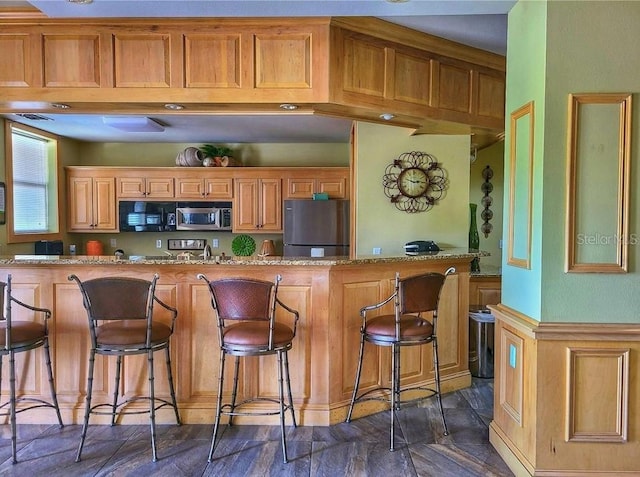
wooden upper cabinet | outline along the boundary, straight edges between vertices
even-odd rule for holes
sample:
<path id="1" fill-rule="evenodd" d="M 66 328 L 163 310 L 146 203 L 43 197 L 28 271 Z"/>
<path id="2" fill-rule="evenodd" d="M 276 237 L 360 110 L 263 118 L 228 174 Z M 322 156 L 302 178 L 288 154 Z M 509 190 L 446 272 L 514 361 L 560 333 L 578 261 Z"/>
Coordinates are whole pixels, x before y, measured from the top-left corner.
<path id="1" fill-rule="evenodd" d="M 252 27 L 245 25 L 228 26 L 224 24 L 218 25 L 213 33 L 201 31 L 184 34 L 185 86 L 190 89 L 209 88 L 211 95 L 210 100 L 219 100 L 249 102 L 267 102 L 326 101 L 328 94 L 328 25 L 287 22 L 275 28 L 259 24 Z"/>
<path id="2" fill-rule="evenodd" d="M 101 83 L 101 71 L 100 36 L 96 34 L 78 34 L 74 35 L 62 34 L 44 34 L 43 38 L 44 46 L 44 87 L 99 87 Z"/>
<path id="3" fill-rule="evenodd" d="M 334 102 L 354 106 L 368 105 L 381 111 L 403 114 L 418 118 L 436 117 L 443 120 L 490 128 L 503 128 L 505 79 L 505 71 L 482 64 L 483 56 L 491 54 L 477 50 L 461 55 L 463 59 L 448 56 L 438 49 L 436 45 L 418 41 L 413 44 L 407 36 L 406 42 L 395 41 L 359 31 L 354 31 L 343 28 L 334 28 L 331 37 L 332 52 L 331 63 L 331 97 Z M 449 44 L 444 53 L 454 52 Z"/>
<path id="4" fill-rule="evenodd" d="M 312 87 L 311 73 L 312 69 L 312 52 L 311 33 L 260 33 L 255 35 L 255 88 L 297 89 L 299 88 L 308 89 Z"/>
<path id="5" fill-rule="evenodd" d="M 170 198 L 174 198 L 174 181 L 172 177 L 118 177 L 117 182 L 117 198 L 132 198 L 148 200 Z"/>
<path id="6" fill-rule="evenodd" d="M 182 86 L 179 80 L 182 68 L 180 62 L 182 51 L 180 35 L 172 35 L 168 33 L 114 33 L 114 87 L 156 87 L 165 88 Z"/>
<path id="7" fill-rule="evenodd" d="M 233 232 L 276 233 L 282 231 L 282 201 L 281 178 L 243 178 L 234 180 L 233 228 Z"/>
<path id="8" fill-rule="evenodd" d="M 37 48 L 38 44 L 37 40 L 31 34 L 12 34 L 0 33 L 0 70 L 0 87 L 34 87 L 41 86 L 34 80 L 39 71 L 37 58 L 39 53 Z"/>
<path id="9" fill-rule="evenodd" d="M 185 79 L 187 88 L 240 88 L 243 69 L 241 59 L 241 35 L 237 33 L 227 33 L 217 34 L 211 33 L 209 34 L 185 34 Z"/>
<path id="10" fill-rule="evenodd" d="M 198 177 L 180 177 L 176 179 L 176 190 L 175 197 L 182 199 L 213 200 L 231 200 L 233 197 L 233 182 L 232 178 L 203 178 L 199 175 Z"/>
<path id="11" fill-rule="evenodd" d="M 440 109 L 469 114 L 471 113 L 472 79 L 472 72 L 469 68 L 440 62 L 438 65 L 438 80 L 435 86 L 437 93 L 435 96 L 434 106 Z"/>
<path id="12" fill-rule="evenodd" d="M 349 199 L 349 168 L 302 168 L 297 171 L 293 169 L 284 176 L 284 186 L 283 199 L 307 199 L 312 198 L 314 193 L 327 193 L 330 199 Z"/>
<path id="13" fill-rule="evenodd" d="M 118 230 L 115 192 L 115 177 L 92 177 L 88 174 L 76 175 L 68 170 L 68 232 L 114 232 Z"/>

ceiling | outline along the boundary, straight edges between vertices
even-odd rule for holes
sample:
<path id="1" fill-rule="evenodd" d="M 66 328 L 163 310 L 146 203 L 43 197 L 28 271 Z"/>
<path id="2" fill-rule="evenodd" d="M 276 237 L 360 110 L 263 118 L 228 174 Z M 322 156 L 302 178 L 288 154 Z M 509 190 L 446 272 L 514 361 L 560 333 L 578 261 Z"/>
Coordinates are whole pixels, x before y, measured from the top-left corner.
<path id="1" fill-rule="evenodd" d="M 17 7 L 22 8 L 35 7 L 48 17 L 55 18 L 193 17 L 372 16 L 407 27 L 502 55 L 506 54 L 507 13 L 516 1 L 512 0 L 410 0 L 405 2 L 378 0 L 321 1 L 303 0 L 242 0 L 224 1 L 202 0 L 96 0 L 88 4 L 72 3 L 66 0 L 5 0 L 0 3 L 5 8 Z M 153 119 L 165 126 L 164 131 L 150 132 L 124 132 L 104 124 L 102 115 L 40 114 L 47 119 L 33 120 L 6 113 L 6 118 L 53 133 L 86 141 L 109 142 L 210 142 L 233 143 L 260 142 L 348 142 L 351 121 L 301 112 L 293 114 L 237 114 L 231 115 L 183 114 L 152 115 Z"/>

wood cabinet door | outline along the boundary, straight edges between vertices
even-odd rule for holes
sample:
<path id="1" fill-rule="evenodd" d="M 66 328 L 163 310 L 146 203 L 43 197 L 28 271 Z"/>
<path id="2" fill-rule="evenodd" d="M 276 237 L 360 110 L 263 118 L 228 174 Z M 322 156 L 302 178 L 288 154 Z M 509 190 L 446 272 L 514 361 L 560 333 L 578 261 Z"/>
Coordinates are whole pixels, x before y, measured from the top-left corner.
<path id="1" fill-rule="evenodd" d="M 117 231 L 117 221 L 115 187 L 115 178 L 69 177 L 69 190 L 68 194 L 69 204 L 69 221 L 68 228 L 70 232 L 89 231 Z"/>
<path id="2" fill-rule="evenodd" d="M 103 231 L 117 231 L 118 227 L 116 209 L 115 186 L 115 178 L 96 178 L 94 181 L 93 206 L 93 229 Z"/>
<path id="3" fill-rule="evenodd" d="M 257 179 L 236 179 L 234 182 L 234 191 L 235 201 L 233 209 L 233 232 L 246 231 L 254 231 L 258 230 L 259 224 L 259 201 L 258 188 L 259 184 Z"/>
<path id="4" fill-rule="evenodd" d="M 262 179 L 260 182 L 260 202 L 259 206 L 260 216 L 260 224 L 259 231 L 268 232 L 276 232 L 282 230 L 282 204 L 281 179 Z"/>
<path id="5" fill-rule="evenodd" d="M 203 179 L 195 177 L 189 178 L 177 178 L 176 181 L 175 198 L 188 198 L 201 199 L 205 198 L 204 183 Z"/>
<path id="6" fill-rule="evenodd" d="M 68 202 L 69 200 L 68 227 L 69 231 L 81 231 L 90 230 L 93 223 L 93 179 L 89 177 L 69 177 L 68 186 Z"/>
<path id="7" fill-rule="evenodd" d="M 233 197 L 233 180 L 230 178 L 226 179 L 205 179 L 205 183 L 206 199 L 222 199 L 231 200 Z"/>
<path id="8" fill-rule="evenodd" d="M 316 192 L 329 194 L 328 195 L 330 199 L 348 199 L 347 184 L 347 177 L 337 177 L 333 178 L 319 179 L 317 181 Z"/>
<path id="9" fill-rule="evenodd" d="M 167 177 L 151 177 L 146 179 L 146 185 L 145 194 L 148 199 L 170 198 L 174 198 L 174 183 L 173 178 Z"/>
<path id="10" fill-rule="evenodd" d="M 133 198 L 137 199 L 144 198 L 146 194 L 146 182 L 144 178 L 137 177 L 133 178 L 127 177 L 117 179 L 117 194 L 118 198 Z"/>
<path id="11" fill-rule="evenodd" d="M 302 178 L 294 177 L 292 178 L 287 178 L 286 181 L 285 198 L 290 199 L 304 199 L 311 198 L 315 190 L 315 180 L 312 178 Z"/>

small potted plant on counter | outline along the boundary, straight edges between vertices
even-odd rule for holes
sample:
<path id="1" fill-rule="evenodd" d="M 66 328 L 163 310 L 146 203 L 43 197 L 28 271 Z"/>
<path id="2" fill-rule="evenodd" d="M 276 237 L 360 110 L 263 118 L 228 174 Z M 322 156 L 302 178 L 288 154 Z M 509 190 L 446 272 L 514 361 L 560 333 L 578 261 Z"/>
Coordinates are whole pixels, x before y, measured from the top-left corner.
<path id="1" fill-rule="evenodd" d="M 205 144 L 200 147 L 200 151 L 204 154 L 203 166 L 213 167 L 225 167 L 238 165 L 232 156 L 233 153 L 232 149 L 226 146 L 222 146 L 210 144 Z"/>

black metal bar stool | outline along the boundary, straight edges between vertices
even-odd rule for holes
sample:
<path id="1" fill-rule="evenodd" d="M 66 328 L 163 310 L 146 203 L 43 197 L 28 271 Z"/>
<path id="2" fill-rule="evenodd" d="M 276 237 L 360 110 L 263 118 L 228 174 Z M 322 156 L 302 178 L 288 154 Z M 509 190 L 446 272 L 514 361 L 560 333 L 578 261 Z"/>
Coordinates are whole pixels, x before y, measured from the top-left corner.
<path id="1" fill-rule="evenodd" d="M 111 415 L 111 425 L 115 425 L 117 415 L 150 413 L 152 455 L 153 461 L 157 461 L 155 422 L 155 414 L 158 409 L 167 406 L 173 407 L 177 424 L 181 424 L 177 406 L 172 374 L 169 345 L 178 311 L 162 301 L 154 294 L 158 277 L 156 273 L 151 281 L 136 278 L 120 277 L 99 278 L 82 281 L 75 275 L 70 275 L 67 279 L 76 281 L 82 293 L 83 303 L 88 315 L 88 321 L 91 340 L 85 410 L 81 440 L 77 453 L 76 462 L 80 461 L 82 451 L 88 428 L 90 414 Z M 147 354 L 149 390 L 149 396 L 137 396 L 118 402 L 122 359 L 127 355 Z M 92 393 L 95 355 L 117 356 L 113 402 L 92 405 Z M 171 400 L 155 397 L 154 376 L 154 352 L 165 350 L 167 369 Z M 154 319 L 154 303 L 171 312 L 171 320 L 169 324 Z M 148 410 L 128 410 L 123 408 L 134 400 L 149 400 Z M 99 410 L 104 407 L 109 410 Z"/>
<path id="2" fill-rule="evenodd" d="M 431 393 L 425 397 L 436 396 L 440 410 L 445 436 L 448 432 L 441 397 L 437 334 L 437 318 L 440 293 L 447 275 L 456 272 L 452 266 L 444 274 L 434 273 L 427 273 L 402 278 L 396 273 L 394 292 L 386 299 L 378 303 L 363 307 L 360 312 L 362 319 L 359 357 L 354 388 L 346 420 L 350 422 L 355 402 L 370 400 L 379 400 L 390 403 L 391 411 L 390 450 L 395 451 L 395 440 L 394 427 L 395 411 L 400 409 L 401 404 L 415 401 L 424 397 L 401 402 L 401 394 L 408 391 L 423 390 Z M 433 343 L 435 389 L 427 386 L 410 386 L 401 387 L 400 349 L 405 346 L 423 345 Z M 391 361 L 391 388 L 375 387 L 358 396 L 365 341 L 380 346 L 392 346 Z M 378 309 L 393 300 L 395 313 L 367 317 L 367 312 Z M 431 314 L 431 321 L 421 315 L 424 313 Z M 381 391 L 388 394 L 383 396 L 379 395 Z"/>
<path id="3" fill-rule="evenodd" d="M 48 334 L 48 321 L 51 317 L 51 310 L 29 305 L 15 298 L 12 293 L 11 275 L 8 275 L 6 282 L 0 282 L 0 304 L 3 314 L 0 324 L 0 376 L 1 378 L 3 356 L 9 355 L 10 379 L 10 392 L 9 401 L 0 405 L 0 409 L 4 410 L 0 415 L 9 416 L 12 436 L 12 463 L 17 463 L 16 453 L 17 449 L 16 424 L 16 414 L 30 409 L 46 407 L 55 409 L 58 421 L 61 428 L 63 424 L 55 390 L 49 347 Z M 38 348 L 43 347 L 51 394 L 51 402 L 36 398 L 26 396 L 16 397 L 15 354 Z M 12 319 L 13 303 L 25 309 L 31 311 L 33 315 L 43 317 L 43 319 L 35 321 L 20 321 Z M 19 406 L 23 402 L 28 404 Z"/>
<path id="4" fill-rule="evenodd" d="M 228 416 L 230 427 L 234 416 L 267 415 L 279 415 L 280 419 L 283 459 L 284 463 L 288 463 L 285 433 L 285 412 L 290 411 L 294 427 L 297 427 L 290 382 L 288 356 L 296 331 L 299 313 L 282 303 L 278 297 L 278 285 L 281 279 L 279 274 L 274 282 L 240 278 L 233 278 L 210 281 L 201 273 L 196 277 L 207 282 L 211 296 L 211 302 L 216 314 L 219 334 L 220 356 L 219 381 L 216 414 L 211 446 L 208 459 L 211 463 L 217 442 L 216 439 L 222 414 Z M 239 358 L 245 356 L 261 356 L 277 354 L 278 366 L 279 400 L 266 397 L 250 397 L 237 404 Z M 235 356 L 233 392 L 231 402 L 223 405 L 222 401 L 225 358 L 227 354 Z M 270 401 L 278 404 L 278 409 L 250 410 L 240 410 L 243 405 L 257 401 Z M 293 328 L 276 320 L 276 309 L 277 305 L 294 316 Z M 288 401 L 285 404 L 283 378 L 287 387 Z"/>

